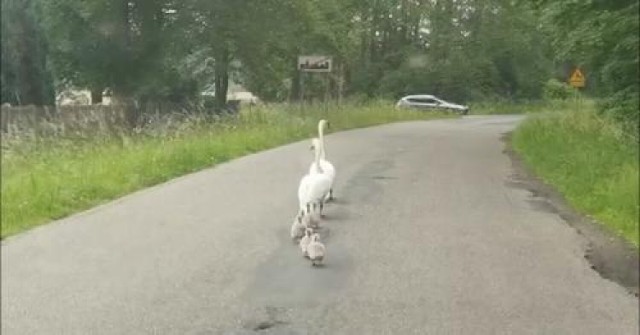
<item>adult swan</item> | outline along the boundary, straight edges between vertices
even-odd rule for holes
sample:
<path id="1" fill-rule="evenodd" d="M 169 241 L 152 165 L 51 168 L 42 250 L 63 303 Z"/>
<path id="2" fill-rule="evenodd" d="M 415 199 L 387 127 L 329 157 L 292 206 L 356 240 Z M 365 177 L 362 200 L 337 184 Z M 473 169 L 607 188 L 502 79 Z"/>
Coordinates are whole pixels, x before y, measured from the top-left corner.
<path id="1" fill-rule="evenodd" d="M 318 138 L 312 140 L 312 149 L 319 151 L 319 160 L 312 162 L 312 163 L 309 169 L 309 175 L 317 172 L 319 167 L 322 172 L 329 178 L 330 182 L 330 188 L 323 201 L 333 200 L 333 185 L 336 173 L 333 164 L 326 159 L 325 147 L 324 142 L 324 129 L 329 126 L 329 122 L 323 119 L 318 122 Z"/>
<path id="2" fill-rule="evenodd" d="M 298 192 L 299 206 L 300 210 L 305 211 L 308 215 L 311 209 L 315 210 L 320 209 L 320 215 L 322 212 L 322 206 L 324 199 L 331 190 L 332 181 L 322 168 L 320 161 L 320 145 L 315 145 L 314 148 L 315 159 L 314 160 L 315 168 L 302 178 L 299 185 Z"/>

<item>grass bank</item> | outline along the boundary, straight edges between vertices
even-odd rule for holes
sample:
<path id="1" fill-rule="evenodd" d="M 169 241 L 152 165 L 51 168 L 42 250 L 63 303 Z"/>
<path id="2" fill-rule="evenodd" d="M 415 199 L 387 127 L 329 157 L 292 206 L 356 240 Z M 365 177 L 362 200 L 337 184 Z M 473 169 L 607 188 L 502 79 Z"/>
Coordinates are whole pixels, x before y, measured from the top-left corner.
<path id="1" fill-rule="evenodd" d="M 88 208 L 137 190 L 247 154 L 313 136 L 316 132 L 317 122 L 321 117 L 331 120 L 332 131 L 371 126 L 391 122 L 435 118 L 443 115 L 404 110 L 395 110 L 392 103 L 377 102 L 360 105 L 294 107 L 285 105 L 257 108 L 244 111 L 236 117 L 213 121 L 208 118 L 194 116 L 178 121 L 169 121 L 146 127 L 137 134 L 75 138 L 37 139 L 4 143 L 2 152 L 1 221 L 3 238 L 8 236 Z"/>
<path id="2" fill-rule="evenodd" d="M 566 100 L 540 100 L 521 102 L 497 101 L 470 103 L 470 113 L 474 115 L 486 115 L 509 114 L 522 114 L 543 113 L 551 111 L 564 110 L 575 108 L 590 108 L 594 105 L 593 101 L 586 99 L 570 99 Z"/>
<path id="3" fill-rule="evenodd" d="M 530 118 L 515 131 L 513 138 L 513 147 L 544 181 L 556 187 L 574 207 L 583 213 L 591 215 L 604 225 L 625 238 L 637 247 L 639 243 L 638 238 L 639 203 L 639 149 L 637 141 L 627 137 L 619 125 L 596 114 L 591 104 L 580 110 L 565 109 Z"/>

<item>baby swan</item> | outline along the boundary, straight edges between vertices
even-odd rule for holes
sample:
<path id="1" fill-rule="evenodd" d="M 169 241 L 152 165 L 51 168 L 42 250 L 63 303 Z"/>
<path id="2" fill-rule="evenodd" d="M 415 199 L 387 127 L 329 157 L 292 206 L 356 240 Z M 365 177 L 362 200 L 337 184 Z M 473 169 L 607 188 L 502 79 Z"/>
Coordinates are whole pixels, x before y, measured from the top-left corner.
<path id="1" fill-rule="evenodd" d="M 311 241 L 307 247 L 307 254 L 312 263 L 312 266 L 316 266 L 322 263 L 325 256 L 326 250 L 324 244 L 320 242 L 319 235 L 316 233 L 311 236 Z"/>
<path id="2" fill-rule="evenodd" d="M 300 211 L 296 216 L 292 225 L 290 233 L 293 240 L 296 240 L 301 238 L 304 236 L 306 227 L 303 221 L 303 219 L 305 215 L 303 211 Z"/>
<path id="3" fill-rule="evenodd" d="M 302 252 L 304 257 L 308 257 L 307 248 L 310 243 L 312 238 L 313 230 L 310 228 L 306 228 L 303 236 L 299 243 L 299 246 Z"/>

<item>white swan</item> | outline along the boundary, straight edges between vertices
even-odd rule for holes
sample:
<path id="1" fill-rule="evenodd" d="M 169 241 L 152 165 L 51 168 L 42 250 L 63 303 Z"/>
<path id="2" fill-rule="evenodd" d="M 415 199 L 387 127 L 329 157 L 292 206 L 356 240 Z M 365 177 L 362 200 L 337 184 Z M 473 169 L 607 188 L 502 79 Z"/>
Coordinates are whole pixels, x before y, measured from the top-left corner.
<path id="1" fill-rule="evenodd" d="M 314 148 L 316 168 L 314 173 L 310 173 L 306 175 L 301 179 L 298 190 L 299 210 L 305 210 L 308 204 L 318 204 L 320 215 L 322 212 L 324 199 L 331 189 L 332 181 L 328 175 L 324 173 L 319 163 L 320 157 L 320 152 L 318 147 Z"/>
<path id="2" fill-rule="evenodd" d="M 329 126 L 329 122 L 323 119 L 318 122 L 318 138 L 314 138 L 312 141 L 312 148 L 320 151 L 319 168 L 331 179 L 331 188 L 323 201 L 327 201 L 333 199 L 333 182 L 334 182 L 336 173 L 333 164 L 326 159 L 326 156 L 324 140 L 324 128 Z M 318 169 L 318 163 L 313 162 L 309 169 L 309 174 L 315 173 Z"/>
<path id="3" fill-rule="evenodd" d="M 307 248 L 310 243 L 311 243 L 312 237 L 313 232 L 311 228 L 307 228 L 306 230 L 305 228 L 305 234 L 299 242 L 299 246 L 302 252 L 304 257 L 308 257 Z"/>
<path id="4" fill-rule="evenodd" d="M 321 243 L 319 239 L 319 235 L 316 233 L 311 236 L 311 241 L 308 245 L 306 249 L 307 249 L 307 256 L 311 261 L 313 266 L 320 265 L 324 258 L 326 253 L 326 249 L 323 243 Z"/>
<path id="5" fill-rule="evenodd" d="M 303 217 L 302 221 L 306 228 L 318 229 L 321 218 L 320 215 L 320 206 L 316 203 L 307 203 L 305 210 L 300 212 L 303 213 Z"/>

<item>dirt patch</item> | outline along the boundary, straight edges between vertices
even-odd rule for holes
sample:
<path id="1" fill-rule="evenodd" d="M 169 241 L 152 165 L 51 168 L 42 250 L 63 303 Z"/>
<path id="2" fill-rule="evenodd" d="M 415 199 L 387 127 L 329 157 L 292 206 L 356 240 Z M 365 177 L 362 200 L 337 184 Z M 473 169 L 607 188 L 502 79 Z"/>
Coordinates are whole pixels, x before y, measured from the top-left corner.
<path id="1" fill-rule="evenodd" d="M 509 186 L 527 189 L 533 194 L 536 199 L 532 200 L 534 207 L 557 214 L 587 240 L 589 246 L 585 252 L 585 257 L 590 263 L 592 268 L 604 278 L 615 282 L 626 288 L 629 292 L 638 297 L 640 284 L 639 277 L 639 268 L 640 262 L 638 249 L 621 237 L 608 230 L 592 218 L 581 214 L 574 210 L 566 201 L 563 196 L 552 187 L 546 184 L 531 171 L 513 149 L 511 143 L 511 133 L 506 133 L 500 138 L 505 144 L 504 153 L 508 155 L 511 159 L 515 182 L 509 182 Z"/>

